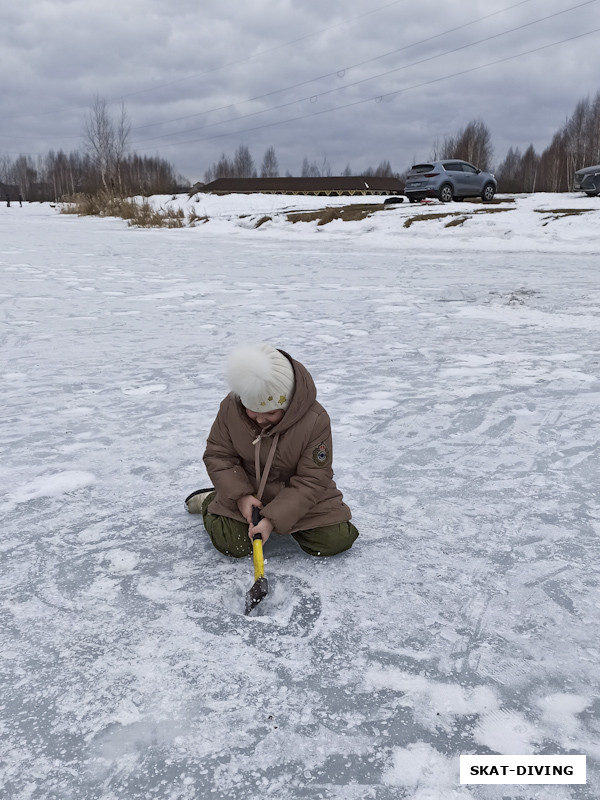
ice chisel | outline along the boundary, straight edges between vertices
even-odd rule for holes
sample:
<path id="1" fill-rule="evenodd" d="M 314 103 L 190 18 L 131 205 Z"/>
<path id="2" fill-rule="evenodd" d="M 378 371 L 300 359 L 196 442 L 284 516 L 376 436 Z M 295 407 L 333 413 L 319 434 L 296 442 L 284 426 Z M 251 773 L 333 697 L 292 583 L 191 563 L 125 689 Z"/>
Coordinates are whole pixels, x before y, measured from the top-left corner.
<path id="1" fill-rule="evenodd" d="M 254 584 L 246 594 L 245 603 L 245 614 L 247 615 L 268 595 L 268 582 L 264 575 L 263 544 L 261 534 L 259 533 L 254 535 L 253 542 Z M 259 507 L 254 506 L 252 510 L 252 524 L 257 526 L 261 518 Z"/>

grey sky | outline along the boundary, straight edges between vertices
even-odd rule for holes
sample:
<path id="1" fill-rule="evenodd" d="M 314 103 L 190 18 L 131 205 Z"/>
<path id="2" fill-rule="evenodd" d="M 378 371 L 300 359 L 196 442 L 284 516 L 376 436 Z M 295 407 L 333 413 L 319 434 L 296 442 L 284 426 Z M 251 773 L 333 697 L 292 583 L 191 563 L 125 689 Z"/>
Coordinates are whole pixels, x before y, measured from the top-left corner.
<path id="1" fill-rule="evenodd" d="M 274 145 L 282 173 L 299 174 L 304 156 L 339 173 L 349 164 L 354 173 L 388 158 L 396 172 L 430 156 L 435 142 L 455 133 L 473 119 L 482 119 L 492 133 L 495 163 L 502 161 L 509 147 L 544 149 L 580 99 L 600 92 L 600 0 L 348 0 L 325 3 L 320 0 L 202 0 L 21 0 L 11 3 L 3 0 L 0 33 L 0 157 L 83 149 L 83 125 L 95 94 L 106 100 L 116 116 L 123 100 L 132 125 L 130 147 L 137 152 L 163 157 L 191 181 L 198 180 L 223 151 L 231 156 L 239 144 L 247 144 L 259 168 L 266 147 Z"/>

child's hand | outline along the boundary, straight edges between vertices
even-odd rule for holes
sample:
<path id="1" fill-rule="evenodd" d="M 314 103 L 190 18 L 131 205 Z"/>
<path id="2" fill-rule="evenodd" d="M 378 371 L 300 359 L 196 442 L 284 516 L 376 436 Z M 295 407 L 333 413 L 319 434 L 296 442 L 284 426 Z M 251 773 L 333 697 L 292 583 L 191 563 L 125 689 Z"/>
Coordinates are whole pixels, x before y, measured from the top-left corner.
<path id="1" fill-rule="evenodd" d="M 261 536 L 263 544 L 267 541 L 273 529 L 273 525 L 268 519 L 264 518 L 260 520 L 259 524 L 255 526 L 250 523 L 248 534 L 250 539 L 252 540 L 254 536 L 259 533 Z"/>
<path id="2" fill-rule="evenodd" d="M 253 495 L 248 495 L 240 498 L 236 503 L 241 514 L 249 525 L 252 524 L 252 507 L 255 506 L 259 508 L 263 508 L 263 504 Z"/>

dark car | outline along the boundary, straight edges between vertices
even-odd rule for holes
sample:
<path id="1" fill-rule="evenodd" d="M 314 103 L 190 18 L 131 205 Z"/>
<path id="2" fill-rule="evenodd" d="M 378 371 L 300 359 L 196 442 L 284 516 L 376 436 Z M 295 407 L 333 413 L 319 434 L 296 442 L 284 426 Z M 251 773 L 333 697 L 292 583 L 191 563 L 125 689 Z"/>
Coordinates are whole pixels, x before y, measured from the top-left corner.
<path id="1" fill-rule="evenodd" d="M 575 174 L 574 186 L 575 190 L 583 190 L 589 197 L 597 196 L 600 192 L 600 165 L 596 165 L 578 170 Z"/>
<path id="2" fill-rule="evenodd" d="M 474 197 L 478 196 L 487 201 L 492 200 L 497 190 L 497 183 L 493 174 L 481 170 L 466 161 L 455 159 L 447 159 L 414 165 L 408 173 L 405 184 L 405 194 L 411 202 L 416 202 L 427 197 L 436 197 L 443 202 L 460 201 L 467 197 Z"/>

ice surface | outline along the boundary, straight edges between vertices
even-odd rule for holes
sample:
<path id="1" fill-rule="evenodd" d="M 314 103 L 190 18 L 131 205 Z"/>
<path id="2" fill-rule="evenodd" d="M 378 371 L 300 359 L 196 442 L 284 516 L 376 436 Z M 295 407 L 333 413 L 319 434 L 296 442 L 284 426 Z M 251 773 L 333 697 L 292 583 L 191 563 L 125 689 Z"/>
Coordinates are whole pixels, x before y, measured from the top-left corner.
<path id="1" fill-rule="evenodd" d="M 359 222 L 289 223 L 284 210 L 319 208 L 324 198 L 248 197 L 154 198 L 156 205 L 178 204 L 211 220 L 183 230 L 134 230 L 120 220 L 75 218 L 44 205 L 0 208 L 1 450 L 0 797 L 12 800 L 165 800 L 273 798 L 280 800 L 502 800 L 595 800 L 600 794 L 598 539 L 600 534 L 600 299 L 599 198 L 535 195 L 518 198 L 501 213 L 481 213 L 482 205 L 396 206 Z M 229 561 L 212 549 L 198 517 L 185 514 L 183 498 L 208 483 L 201 459 L 207 432 L 225 391 L 223 363 L 233 346 L 248 341 L 272 341 L 308 365 L 333 422 L 336 477 L 362 534 L 351 551 L 331 560 L 310 559 L 288 538 L 272 537 L 265 550 L 269 595 L 250 617 L 244 617 L 244 595 L 254 581 L 251 560 Z M 588 786 L 459 786 L 459 754 L 519 753 L 582 753 L 588 756 Z M 444 219 L 405 221 L 431 212 L 464 212 L 466 223 L 446 229 Z M 263 214 L 273 220 L 253 228 Z"/>

